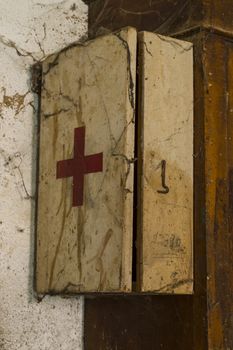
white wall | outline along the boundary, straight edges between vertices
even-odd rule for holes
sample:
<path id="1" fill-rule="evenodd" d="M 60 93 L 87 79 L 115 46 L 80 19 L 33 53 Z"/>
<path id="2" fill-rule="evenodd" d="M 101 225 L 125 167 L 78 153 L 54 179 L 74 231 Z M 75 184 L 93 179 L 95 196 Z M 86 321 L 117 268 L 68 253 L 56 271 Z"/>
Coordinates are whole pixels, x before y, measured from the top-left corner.
<path id="1" fill-rule="evenodd" d="M 25 349 L 34 350 L 82 349 L 82 298 L 64 299 L 57 297 L 45 297 L 41 302 L 37 301 L 33 293 L 34 230 L 35 176 L 37 137 L 37 117 L 33 110 L 33 105 L 35 97 L 30 90 L 30 68 L 34 61 L 39 60 L 47 54 L 60 49 L 77 40 L 87 33 L 87 7 L 79 0 L 0 0 L 0 350 L 6 350 Z"/>

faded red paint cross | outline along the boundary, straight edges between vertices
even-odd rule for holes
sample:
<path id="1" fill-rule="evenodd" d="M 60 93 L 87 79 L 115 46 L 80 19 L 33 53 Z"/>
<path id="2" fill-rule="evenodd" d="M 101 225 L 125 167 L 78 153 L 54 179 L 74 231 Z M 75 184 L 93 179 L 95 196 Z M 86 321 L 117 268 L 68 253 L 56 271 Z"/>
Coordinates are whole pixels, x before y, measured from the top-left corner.
<path id="1" fill-rule="evenodd" d="M 60 161 L 57 162 L 57 179 L 71 177 L 73 177 L 73 207 L 79 206 L 83 205 L 84 179 L 84 175 L 89 173 L 102 172 L 103 170 L 103 153 L 85 156 L 85 127 L 80 127 L 74 129 L 74 158 Z"/>

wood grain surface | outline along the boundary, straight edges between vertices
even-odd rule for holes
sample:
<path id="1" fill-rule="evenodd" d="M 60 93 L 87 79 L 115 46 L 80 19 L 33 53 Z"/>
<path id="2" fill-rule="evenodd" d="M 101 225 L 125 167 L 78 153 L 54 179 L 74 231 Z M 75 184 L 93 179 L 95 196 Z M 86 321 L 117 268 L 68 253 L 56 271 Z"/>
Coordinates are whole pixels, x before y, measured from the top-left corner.
<path id="1" fill-rule="evenodd" d="M 229 349 L 233 348 L 233 321 L 232 317 L 233 311 L 233 247 L 232 222 L 233 216 L 232 205 L 233 201 L 232 192 L 233 138 L 233 81 L 232 77 L 233 61 L 233 40 L 224 40 L 224 38 L 213 35 L 209 35 L 204 45 L 204 56 L 205 64 L 204 68 L 205 76 L 205 145 L 206 197 L 206 219 L 207 241 L 207 289 L 208 311 L 208 325 L 209 349 Z M 206 55 L 211 52 L 211 55 Z"/>

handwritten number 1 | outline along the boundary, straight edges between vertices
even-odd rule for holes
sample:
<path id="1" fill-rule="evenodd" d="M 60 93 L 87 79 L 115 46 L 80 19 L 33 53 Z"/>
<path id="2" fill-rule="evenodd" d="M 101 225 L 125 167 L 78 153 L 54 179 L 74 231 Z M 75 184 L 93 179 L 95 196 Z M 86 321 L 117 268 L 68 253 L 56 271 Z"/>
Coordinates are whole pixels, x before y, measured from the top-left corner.
<path id="1" fill-rule="evenodd" d="M 169 193 L 169 188 L 166 184 L 166 162 L 167 161 L 163 160 L 161 162 L 161 179 L 163 190 L 157 190 L 157 192 L 161 194 L 165 194 Z"/>

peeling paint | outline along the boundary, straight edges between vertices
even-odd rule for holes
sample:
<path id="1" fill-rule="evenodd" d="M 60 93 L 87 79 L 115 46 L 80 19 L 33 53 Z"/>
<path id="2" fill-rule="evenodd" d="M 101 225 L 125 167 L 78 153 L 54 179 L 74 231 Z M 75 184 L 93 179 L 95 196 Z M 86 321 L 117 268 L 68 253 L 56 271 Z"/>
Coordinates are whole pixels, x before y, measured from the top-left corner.
<path id="1" fill-rule="evenodd" d="M 5 88 L 1 88 L 4 93 L 2 102 L 0 102 L 0 111 L 1 115 L 4 108 L 10 108 L 15 110 L 15 116 L 19 114 L 25 107 L 25 100 L 26 96 L 31 92 L 28 91 L 24 94 L 15 93 L 14 95 L 8 95 L 6 94 L 6 90 Z"/>

